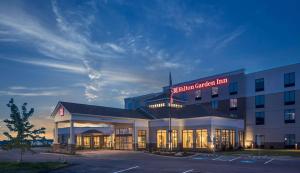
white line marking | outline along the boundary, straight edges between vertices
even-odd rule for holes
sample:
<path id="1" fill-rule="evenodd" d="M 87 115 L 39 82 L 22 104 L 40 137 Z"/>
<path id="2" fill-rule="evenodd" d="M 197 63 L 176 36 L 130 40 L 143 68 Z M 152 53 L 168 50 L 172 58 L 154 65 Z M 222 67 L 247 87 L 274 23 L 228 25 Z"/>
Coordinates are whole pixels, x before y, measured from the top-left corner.
<path id="1" fill-rule="evenodd" d="M 234 158 L 228 161 L 230 161 L 231 162 L 240 158 L 242 158 L 240 156 L 235 158 Z"/>
<path id="2" fill-rule="evenodd" d="M 267 161 L 263 164 L 267 164 L 273 161 L 275 159 L 271 159 Z"/>
<path id="3" fill-rule="evenodd" d="M 122 170 L 114 172 L 112 173 L 119 173 L 123 172 L 134 169 L 138 168 L 140 166 L 136 166 L 132 167 Z"/>
<path id="4" fill-rule="evenodd" d="M 224 156 L 220 156 L 214 159 L 211 160 L 218 160 Z"/>
<path id="5" fill-rule="evenodd" d="M 193 169 L 188 170 L 181 173 L 188 173 L 193 171 Z"/>

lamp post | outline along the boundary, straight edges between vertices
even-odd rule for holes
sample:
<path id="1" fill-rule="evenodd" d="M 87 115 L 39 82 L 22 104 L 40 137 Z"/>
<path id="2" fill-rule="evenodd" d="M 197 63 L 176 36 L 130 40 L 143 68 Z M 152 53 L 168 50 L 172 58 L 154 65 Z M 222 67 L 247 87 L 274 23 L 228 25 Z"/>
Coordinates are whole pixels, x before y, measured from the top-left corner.
<path id="1" fill-rule="evenodd" d="M 169 121 L 168 136 L 169 140 L 168 145 L 169 150 L 172 151 L 172 111 L 173 97 L 172 84 L 172 80 L 171 71 L 169 74 L 169 94 L 168 92 L 169 96 Z"/>

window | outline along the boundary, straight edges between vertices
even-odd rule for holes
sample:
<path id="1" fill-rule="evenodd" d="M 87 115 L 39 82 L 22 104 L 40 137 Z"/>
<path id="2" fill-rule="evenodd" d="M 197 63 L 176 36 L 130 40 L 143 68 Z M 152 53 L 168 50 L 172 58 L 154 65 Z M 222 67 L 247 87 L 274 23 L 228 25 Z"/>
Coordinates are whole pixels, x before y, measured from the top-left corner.
<path id="1" fill-rule="evenodd" d="M 213 109 L 217 109 L 218 107 L 218 101 L 216 100 L 215 100 L 211 101 L 212 110 Z"/>
<path id="2" fill-rule="evenodd" d="M 234 95 L 238 93 L 238 83 L 237 82 L 233 82 L 229 84 L 229 93 L 230 95 Z"/>
<path id="3" fill-rule="evenodd" d="M 218 97 L 218 89 L 220 88 L 216 87 L 212 87 L 211 90 L 211 97 Z"/>
<path id="4" fill-rule="evenodd" d="M 90 147 L 90 140 L 91 140 L 90 136 L 86 136 L 83 138 L 84 146 L 86 147 Z"/>
<path id="5" fill-rule="evenodd" d="M 296 139 L 295 141 L 296 137 L 295 134 L 286 134 L 284 140 L 285 147 L 290 148 L 294 147 L 296 143 Z"/>
<path id="6" fill-rule="evenodd" d="M 77 136 L 76 139 L 76 144 L 77 146 L 81 146 L 82 144 L 82 137 L 81 136 Z"/>
<path id="7" fill-rule="evenodd" d="M 201 130 L 196 130 L 196 148 L 206 148 L 208 147 L 207 143 L 208 145 L 208 134 L 207 129 L 199 129 Z"/>
<path id="8" fill-rule="evenodd" d="M 93 144 L 95 148 L 100 147 L 100 136 L 94 136 L 93 139 Z"/>
<path id="9" fill-rule="evenodd" d="M 183 134 L 182 138 L 183 144 L 183 148 L 187 149 L 189 148 L 193 148 L 193 130 L 183 130 Z"/>
<path id="10" fill-rule="evenodd" d="M 201 90 L 197 90 L 196 92 L 195 90 L 195 100 L 201 100 L 202 96 L 201 95 Z"/>
<path id="11" fill-rule="evenodd" d="M 113 146 L 113 142 L 112 144 L 113 139 L 112 141 L 112 136 L 104 136 L 103 139 L 104 139 L 103 142 L 103 148 L 111 149 Z"/>
<path id="12" fill-rule="evenodd" d="M 265 99 L 264 95 L 257 95 L 259 96 L 255 96 L 255 104 L 256 108 L 264 108 L 265 100 Z"/>
<path id="13" fill-rule="evenodd" d="M 146 130 L 138 130 L 138 148 L 141 149 L 145 149 L 146 147 Z"/>
<path id="14" fill-rule="evenodd" d="M 295 104 L 295 91 L 287 91 L 285 92 L 284 93 L 284 104 L 286 105 L 290 105 Z"/>
<path id="15" fill-rule="evenodd" d="M 116 136 L 115 139 L 115 149 L 120 150 L 131 150 L 133 147 L 133 140 L 132 136 Z"/>
<path id="16" fill-rule="evenodd" d="M 235 97 L 234 99 L 230 99 L 230 110 L 236 110 L 237 108 L 237 100 Z"/>
<path id="17" fill-rule="evenodd" d="M 171 143 L 172 147 L 173 148 L 177 148 L 178 146 L 178 135 L 177 130 L 172 130 L 172 145 Z"/>
<path id="18" fill-rule="evenodd" d="M 292 73 L 285 73 L 284 76 L 284 87 L 288 87 L 295 86 L 295 72 L 290 72 Z"/>
<path id="19" fill-rule="evenodd" d="M 255 90 L 256 92 L 260 91 L 264 91 L 264 78 L 259 78 L 261 79 L 256 79 L 255 82 Z"/>
<path id="20" fill-rule="evenodd" d="M 285 123 L 295 123 L 295 109 L 288 109 L 284 110 L 284 119 Z"/>
<path id="21" fill-rule="evenodd" d="M 115 134 L 118 135 L 128 134 L 132 134 L 132 128 L 119 128 L 114 131 L 116 131 Z"/>
<path id="22" fill-rule="evenodd" d="M 167 134 L 166 130 L 157 130 L 157 148 L 166 148 L 167 140 L 166 142 L 167 138 Z"/>
<path id="23" fill-rule="evenodd" d="M 256 125 L 264 125 L 265 115 L 265 113 L 263 112 L 257 112 L 255 113 L 256 119 Z"/>

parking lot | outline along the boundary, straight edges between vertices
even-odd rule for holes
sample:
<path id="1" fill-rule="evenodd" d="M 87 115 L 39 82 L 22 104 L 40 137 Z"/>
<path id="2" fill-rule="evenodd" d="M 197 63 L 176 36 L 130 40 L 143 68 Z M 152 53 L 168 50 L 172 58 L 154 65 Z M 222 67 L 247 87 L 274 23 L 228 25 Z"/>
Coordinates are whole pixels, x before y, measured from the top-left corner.
<path id="1" fill-rule="evenodd" d="M 147 153 L 131 151 L 117 151 L 104 150 L 100 151 L 80 151 L 76 156 L 41 152 L 37 154 L 33 155 L 29 153 L 25 155 L 24 159 L 35 162 L 42 161 L 58 161 L 56 160 L 66 161 L 71 164 L 70 166 L 53 172 L 58 173 L 70 172 L 75 173 L 92 172 L 103 173 L 152 173 L 222 173 L 226 172 L 237 173 L 244 172 L 242 173 L 264 172 L 281 173 L 285 172 L 294 173 L 299 172 L 300 166 L 300 159 L 286 156 L 286 157 L 253 156 L 245 155 L 230 155 L 208 154 L 198 154 L 190 157 L 178 158 L 154 155 Z M 15 155 L 6 151 L 0 151 L 0 161 L 14 160 Z"/>

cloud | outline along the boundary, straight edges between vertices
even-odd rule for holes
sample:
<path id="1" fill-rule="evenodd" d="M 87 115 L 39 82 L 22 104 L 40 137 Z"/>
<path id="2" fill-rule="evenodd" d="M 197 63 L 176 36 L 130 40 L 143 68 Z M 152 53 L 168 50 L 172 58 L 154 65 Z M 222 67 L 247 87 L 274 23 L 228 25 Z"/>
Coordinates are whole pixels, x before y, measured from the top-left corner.
<path id="1" fill-rule="evenodd" d="M 232 32 L 228 34 L 227 34 L 221 38 L 221 39 L 217 41 L 214 47 L 214 51 L 220 50 L 221 49 L 227 46 L 233 41 L 236 39 L 246 31 L 246 27 L 245 26 L 241 26 L 239 27 Z"/>
<path id="2" fill-rule="evenodd" d="M 15 61 L 16 62 L 28 64 L 45 67 L 52 68 L 57 70 L 61 70 L 67 72 L 79 74 L 87 74 L 87 69 L 83 67 L 85 66 L 81 66 L 74 64 L 67 63 L 63 63 L 60 61 L 47 60 L 31 59 L 15 59 L 9 58 L 11 59 L 6 59 L 8 60 Z"/>
<path id="3" fill-rule="evenodd" d="M 67 95 L 68 92 L 66 91 L 46 91 L 30 92 L 22 92 L 6 91 L 0 91 L 0 95 L 13 96 L 25 96 L 29 97 L 44 96 L 52 96 Z"/>

